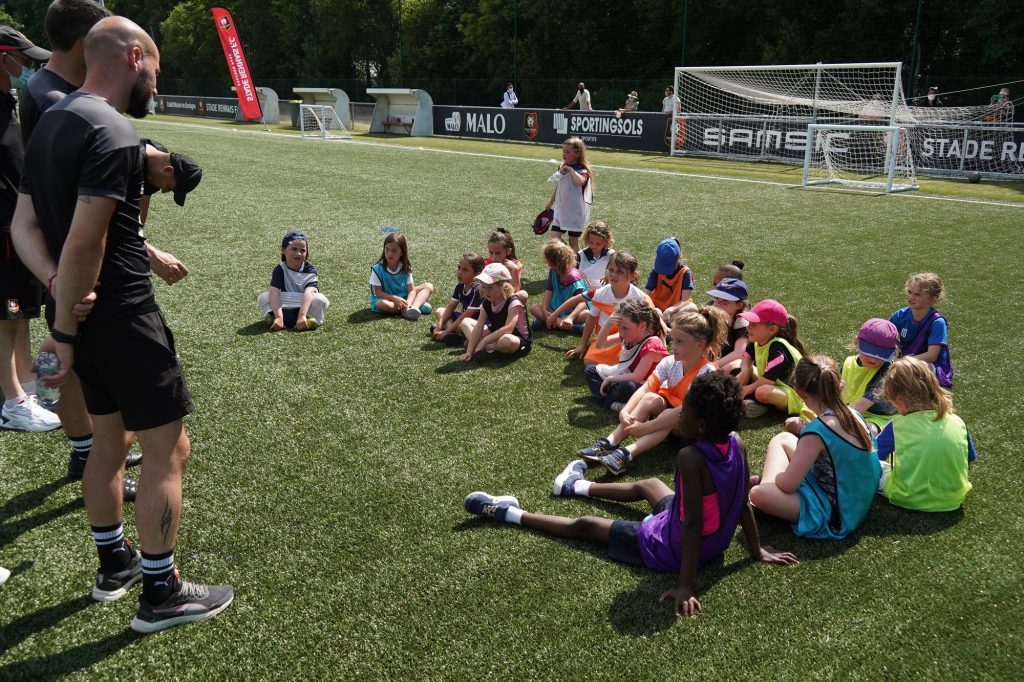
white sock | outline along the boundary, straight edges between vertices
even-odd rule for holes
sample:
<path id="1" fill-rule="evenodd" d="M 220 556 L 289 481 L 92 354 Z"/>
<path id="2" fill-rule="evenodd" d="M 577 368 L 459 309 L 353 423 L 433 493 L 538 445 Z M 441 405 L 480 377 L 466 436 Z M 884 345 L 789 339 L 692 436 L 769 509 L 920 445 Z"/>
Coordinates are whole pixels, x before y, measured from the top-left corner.
<path id="1" fill-rule="evenodd" d="M 577 480 L 573 486 L 573 493 L 577 496 L 589 497 L 589 492 L 592 482 L 588 480 Z"/>
<path id="2" fill-rule="evenodd" d="M 4 401 L 4 408 L 11 408 L 15 407 L 19 404 L 24 400 L 24 396 L 18 396 Z"/>
<path id="3" fill-rule="evenodd" d="M 517 507 L 508 507 L 506 511 L 505 520 L 506 522 L 517 525 L 521 525 L 521 521 L 524 511 Z"/>

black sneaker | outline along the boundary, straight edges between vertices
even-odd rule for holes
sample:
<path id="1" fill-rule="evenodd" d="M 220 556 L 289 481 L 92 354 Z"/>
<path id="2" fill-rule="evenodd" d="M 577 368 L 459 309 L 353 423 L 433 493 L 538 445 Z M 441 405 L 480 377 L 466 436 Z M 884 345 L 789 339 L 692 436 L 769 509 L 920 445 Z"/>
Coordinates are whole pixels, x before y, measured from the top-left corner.
<path id="1" fill-rule="evenodd" d="M 175 576 L 178 580 L 178 587 L 162 604 L 152 605 L 140 596 L 140 601 L 136 616 L 130 623 L 130 627 L 133 631 L 144 634 L 153 633 L 176 625 L 204 620 L 216 616 L 228 607 L 233 600 L 234 594 L 233 588 L 225 585 L 209 586 L 187 582 L 180 579 L 175 570 Z"/>
<path id="2" fill-rule="evenodd" d="M 69 458 L 68 469 L 68 477 L 76 480 L 81 479 L 87 462 L 87 458 L 82 458 L 74 451 L 72 451 Z M 142 453 L 134 450 L 129 452 L 126 458 L 125 463 L 126 469 L 142 464 Z"/>
<path id="3" fill-rule="evenodd" d="M 132 552 L 133 556 L 127 567 L 118 572 L 108 572 L 101 568 L 97 572 L 96 582 L 92 592 L 92 598 L 97 601 L 106 602 L 114 601 L 124 596 L 130 587 L 142 579 L 141 554 L 137 551 L 133 551 L 128 544 L 128 551 Z"/>

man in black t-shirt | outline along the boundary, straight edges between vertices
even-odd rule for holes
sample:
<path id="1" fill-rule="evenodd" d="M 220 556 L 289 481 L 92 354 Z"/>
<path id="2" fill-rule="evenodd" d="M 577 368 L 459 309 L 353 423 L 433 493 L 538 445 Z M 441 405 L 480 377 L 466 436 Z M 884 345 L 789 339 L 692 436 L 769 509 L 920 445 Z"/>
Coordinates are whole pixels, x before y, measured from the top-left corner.
<path id="1" fill-rule="evenodd" d="M 182 418 L 193 410 L 171 336 L 155 301 L 138 210 L 145 177 L 137 132 L 121 112 L 142 118 L 150 98 L 155 95 L 160 53 L 152 39 L 133 22 L 117 16 L 97 22 L 85 39 L 87 75 L 81 89 L 52 107 L 41 118 L 26 149 L 26 168 L 11 235 L 24 262 L 53 291 L 56 307 L 51 336 L 42 346 L 54 349 L 61 362 L 60 371 L 46 382 L 60 386 L 72 366 L 78 375 L 94 427 L 94 445 L 83 478 L 83 493 L 100 561 L 92 598 L 102 601 L 118 600 L 140 577 L 144 588 L 131 629 L 145 633 L 217 615 L 231 603 L 234 591 L 228 586 L 203 586 L 182 581 L 173 563 L 181 506 L 181 482 L 190 447 Z M 136 504 L 136 520 L 145 553 L 135 551 L 123 534 L 121 488 L 125 452 L 135 434 L 147 455 Z M 83 322 L 75 316 L 72 305 L 95 289 L 96 305 Z"/>

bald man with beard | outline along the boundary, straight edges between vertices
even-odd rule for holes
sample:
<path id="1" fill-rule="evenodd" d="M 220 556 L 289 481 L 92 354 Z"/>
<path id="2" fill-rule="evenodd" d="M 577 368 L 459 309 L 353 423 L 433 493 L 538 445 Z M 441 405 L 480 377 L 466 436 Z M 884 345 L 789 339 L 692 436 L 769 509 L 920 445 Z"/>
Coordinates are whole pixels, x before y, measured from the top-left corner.
<path id="1" fill-rule="evenodd" d="M 92 597 L 100 602 L 118 600 L 141 578 L 143 587 L 138 610 L 129 627 L 144 634 L 215 616 L 231 604 L 234 590 L 228 586 L 206 586 L 183 581 L 175 568 L 174 553 L 182 503 L 182 478 L 191 448 L 182 420 L 193 408 L 170 333 L 155 301 L 139 210 L 145 171 L 136 130 L 120 113 L 144 117 L 159 74 L 159 52 L 153 40 L 136 24 L 119 16 L 101 20 L 89 31 L 84 44 L 87 74 L 82 87 L 49 109 L 40 120 L 26 149 L 26 169 L 11 233 L 16 247 L 28 267 L 48 287 L 56 303 L 51 335 L 41 346 L 58 354 L 61 370 L 45 382 L 60 387 L 72 366 L 79 378 L 94 428 L 94 442 L 83 477 L 83 495 L 100 561 Z M 122 491 L 125 456 L 134 435 L 146 453 L 135 509 L 143 553 L 136 551 L 122 531 Z M 93 292 L 97 295 L 94 308 L 83 321 L 76 316 L 72 304 Z"/>

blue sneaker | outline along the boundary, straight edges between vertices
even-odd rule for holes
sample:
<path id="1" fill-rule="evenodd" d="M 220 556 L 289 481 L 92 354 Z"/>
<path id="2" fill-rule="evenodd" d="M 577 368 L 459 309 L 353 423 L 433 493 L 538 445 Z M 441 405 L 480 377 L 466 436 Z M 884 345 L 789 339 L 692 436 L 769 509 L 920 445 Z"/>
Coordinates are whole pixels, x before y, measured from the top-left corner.
<path id="1" fill-rule="evenodd" d="M 465 499 L 464 505 L 467 512 L 476 515 L 489 517 L 499 521 L 504 521 L 508 507 L 514 507 L 519 508 L 519 500 L 513 496 L 493 496 L 481 491 L 470 493 Z"/>
<path id="2" fill-rule="evenodd" d="M 627 465 L 630 460 L 630 453 L 626 448 L 619 446 L 604 456 L 599 459 L 600 463 L 613 475 L 618 476 L 626 471 Z"/>
<path id="3" fill-rule="evenodd" d="M 577 455 L 582 458 L 594 462 L 599 462 L 601 457 L 614 450 L 617 446 L 605 438 L 600 438 L 592 445 L 578 451 Z"/>
<path id="4" fill-rule="evenodd" d="M 554 482 L 552 491 L 554 496 L 569 497 L 575 497 L 574 486 L 575 482 L 583 479 L 583 473 L 587 468 L 587 463 L 582 460 L 574 460 L 557 476 Z"/>

